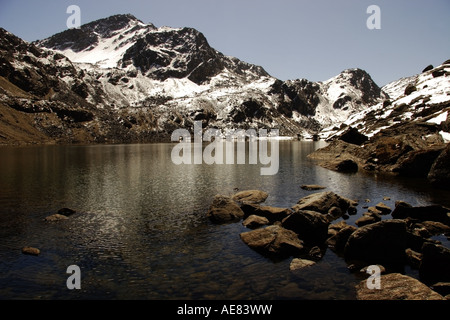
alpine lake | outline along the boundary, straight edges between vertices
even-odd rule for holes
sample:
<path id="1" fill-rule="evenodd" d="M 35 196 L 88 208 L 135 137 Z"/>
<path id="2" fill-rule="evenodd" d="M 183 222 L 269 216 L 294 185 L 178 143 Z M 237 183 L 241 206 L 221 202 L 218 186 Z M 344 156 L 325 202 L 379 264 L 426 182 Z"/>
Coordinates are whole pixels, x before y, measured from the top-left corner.
<path id="1" fill-rule="evenodd" d="M 364 205 L 382 202 L 394 209 L 396 200 L 403 200 L 415 206 L 434 204 L 450 206 L 448 192 L 434 189 L 424 181 L 359 171 L 351 174 L 340 173 L 322 168 L 306 156 L 327 143 L 310 141 L 279 141 L 279 171 L 273 175 L 261 175 L 262 164 L 174 164 L 170 155 L 175 144 L 92 145 L 5 147 L 0 148 L 0 299 L 56 300 L 60 299 L 145 300 L 282 300 L 355 300 L 355 286 L 364 278 L 350 271 L 344 259 L 329 249 L 318 263 L 297 273 L 288 270 L 292 258 L 273 261 L 252 250 L 240 238 L 240 233 L 250 231 L 239 222 L 217 225 L 208 220 L 206 214 L 215 195 L 231 195 L 238 191 L 259 189 L 270 194 L 264 205 L 288 208 L 296 204 L 299 199 L 314 192 L 301 189 L 303 184 L 318 184 L 346 198 L 359 200 L 357 215 L 347 217 L 347 224 L 352 224 L 365 212 Z M 78 266 L 81 273 L 81 290 L 68 290 L 68 266 Z M 64 221 L 50 222 L 43 220 L 62 208 L 71 208 L 77 212 Z M 23 254 L 21 250 L 26 246 L 39 248 L 41 253 L 37 256 Z M 403 273 L 418 278 L 418 271 L 405 266 Z M 442 242 L 448 245 L 444 236 Z"/>

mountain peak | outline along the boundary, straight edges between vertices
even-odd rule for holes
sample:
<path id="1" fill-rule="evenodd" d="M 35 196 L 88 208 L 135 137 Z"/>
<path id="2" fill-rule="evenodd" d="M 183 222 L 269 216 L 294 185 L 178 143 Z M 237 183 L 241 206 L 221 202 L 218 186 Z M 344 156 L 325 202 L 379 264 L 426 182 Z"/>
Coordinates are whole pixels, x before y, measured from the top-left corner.
<path id="1" fill-rule="evenodd" d="M 140 24 L 143 26 L 145 25 L 141 20 L 137 19 L 134 15 L 130 14 L 118 14 L 108 17 L 93 21 L 82 26 L 81 27 L 82 31 L 84 29 L 93 31 L 97 32 L 101 34 L 108 33 L 118 30 L 120 30 L 132 24 L 136 25 Z M 147 25 L 154 27 L 151 23 Z"/>
<path id="2" fill-rule="evenodd" d="M 60 51 L 71 50 L 75 52 L 87 51 L 99 44 L 102 39 L 108 39 L 131 30 L 136 31 L 137 29 L 156 30 L 156 27 L 152 24 L 145 24 L 134 16 L 130 14 L 119 14 L 93 21 L 83 25 L 78 29 L 70 29 L 63 31 L 43 40 L 35 42 L 38 46 Z"/>

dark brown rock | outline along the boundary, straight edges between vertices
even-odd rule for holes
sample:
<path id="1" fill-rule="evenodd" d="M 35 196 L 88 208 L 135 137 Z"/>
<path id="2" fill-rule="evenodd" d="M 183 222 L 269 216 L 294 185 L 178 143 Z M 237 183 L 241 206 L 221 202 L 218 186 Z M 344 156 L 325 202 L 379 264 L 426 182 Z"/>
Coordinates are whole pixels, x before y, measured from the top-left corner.
<path id="1" fill-rule="evenodd" d="M 370 212 L 366 212 L 368 213 L 364 213 L 362 217 L 358 218 L 355 222 L 355 224 L 359 227 L 360 227 L 371 224 L 381 221 L 381 217 L 378 214 Z"/>
<path id="2" fill-rule="evenodd" d="M 450 249 L 440 245 L 427 242 L 428 243 L 424 243 L 422 250 L 422 260 L 419 269 L 419 274 L 421 280 L 427 283 L 446 282 L 450 282 Z"/>
<path id="3" fill-rule="evenodd" d="M 318 212 L 305 210 L 299 210 L 294 212 L 282 221 L 282 226 L 287 229 L 294 231 L 298 236 L 301 239 L 308 242 L 316 243 L 320 243 L 326 240 L 328 235 L 328 229 L 329 223 L 325 215 Z"/>
<path id="4" fill-rule="evenodd" d="M 406 257 L 408 262 L 410 266 L 416 269 L 419 269 L 422 257 L 422 254 L 413 250 L 410 248 L 409 248 L 405 250 Z"/>
<path id="5" fill-rule="evenodd" d="M 431 236 L 443 234 L 448 234 L 450 231 L 450 226 L 444 224 L 440 222 L 434 221 L 423 221 L 423 222 L 416 224 L 416 226 L 424 228 Z"/>
<path id="6" fill-rule="evenodd" d="M 54 215 L 47 216 L 44 220 L 48 222 L 53 222 L 65 220 L 70 219 L 67 216 L 59 214 L 52 214 Z"/>
<path id="7" fill-rule="evenodd" d="M 351 201 L 342 197 L 338 195 L 333 192 L 324 192 L 320 193 L 315 193 L 307 196 L 299 200 L 297 204 L 293 208 L 294 211 L 305 210 L 315 211 L 323 214 L 327 214 L 331 208 L 336 207 L 341 209 L 345 213 L 351 205 Z"/>
<path id="8" fill-rule="evenodd" d="M 430 286 L 435 291 L 444 296 L 450 295 L 450 282 L 438 282 Z M 449 298 L 447 297 L 446 297 L 447 299 Z"/>
<path id="9" fill-rule="evenodd" d="M 326 242 L 329 247 L 335 251 L 340 253 L 344 251 L 345 246 L 348 240 L 352 233 L 356 231 L 358 229 L 355 227 L 349 225 L 341 229 L 335 234 L 329 238 L 328 238 Z"/>
<path id="10" fill-rule="evenodd" d="M 407 233 L 405 221 L 401 220 L 392 219 L 378 222 L 361 227 L 351 234 L 344 248 L 344 256 L 347 261 L 357 260 L 373 264 L 379 263 L 385 265 L 403 263 L 405 258 L 405 251 L 407 243 Z"/>
<path id="11" fill-rule="evenodd" d="M 434 66 L 430 64 L 431 65 L 429 65 L 421 72 L 423 73 L 431 70 L 434 69 Z"/>
<path id="12" fill-rule="evenodd" d="M 217 223 L 223 223 L 239 221 L 244 217 L 244 213 L 240 207 L 229 197 L 225 196 L 218 195 L 214 199 L 207 214 L 207 216 L 212 222 Z"/>
<path id="13" fill-rule="evenodd" d="M 290 214 L 293 212 L 288 208 L 281 208 L 269 206 L 263 206 L 256 204 L 251 204 L 245 203 L 240 207 L 244 212 L 246 216 L 253 215 L 264 217 L 268 219 L 270 223 L 274 223 L 276 221 L 281 221 Z"/>
<path id="14" fill-rule="evenodd" d="M 409 84 L 405 89 L 404 93 L 406 94 L 404 95 L 409 95 L 414 92 L 418 90 L 417 89 L 415 85 L 413 84 Z"/>
<path id="15" fill-rule="evenodd" d="M 357 145 L 361 145 L 368 141 L 368 137 L 363 134 L 360 133 L 356 128 L 350 127 L 339 137 L 339 139 L 348 143 L 349 143 Z"/>
<path id="16" fill-rule="evenodd" d="M 382 213 L 383 212 L 376 207 L 369 207 L 368 208 L 367 207 L 368 213 L 377 215 L 381 215 Z"/>
<path id="17" fill-rule="evenodd" d="M 291 261 L 290 266 L 290 270 L 292 271 L 296 271 L 312 266 L 316 264 L 316 262 L 306 259 L 295 258 Z"/>
<path id="18" fill-rule="evenodd" d="M 374 207 L 381 212 L 378 214 L 381 214 L 386 215 L 391 213 L 392 211 L 392 209 L 384 203 L 380 202 Z"/>
<path id="19" fill-rule="evenodd" d="M 416 177 L 421 177 L 426 178 L 429 173 L 431 168 L 440 154 L 441 154 L 444 149 L 444 146 L 437 146 L 435 147 L 431 147 L 421 150 L 413 151 L 407 154 L 398 160 L 396 166 L 393 171 L 398 173 L 403 176 Z"/>
<path id="20" fill-rule="evenodd" d="M 319 185 L 303 185 L 302 184 L 301 189 L 309 191 L 321 190 L 326 188 L 326 187 Z"/>
<path id="21" fill-rule="evenodd" d="M 72 209 L 68 208 L 63 208 L 59 210 L 58 209 L 58 214 L 62 215 L 67 216 L 67 217 L 72 215 L 76 213 L 76 211 Z"/>
<path id="22" fill-rule="evenodd" d="M 264 202 L 267 198 L 268 197 L 268 193 L 258 190 L 245 190 L 247 191 L 242 191 L 237 193 L 231 197 L 233 199 L 232 200 L 244 203 L 252 203 L 256 204 Z"/>
<path id="23" fill-rule="evenodd" d="M 446 148 L 441 152 L 432 166 L 428 174 L 428 179 L 432 184 L 441 188 L 450 189 L 450 144 L 447 144 Z"/>
<path id="24" fill-rule="evenodd" d="M 395 219 L 404 219 L 408 217 L 419 220 L 424 221 L 436 221 L 441 222 L 447 225 L 450 225 L 450 218 L 448 215 L 450 209 L 439 205 L 435 205 L 418 207 L 414 207 L 404 202 L 396 202 L 396 206 L 391 216 Z"/>
<path id="25" fill-rule="evenodd" d="M 244 243 L 246 243 L 249 247 L 262 254 L 265 255 L 276 258 L 282 258 L 301 253 L 303 249 L 303 244 L 302 242 L 293 231 L 288 230 L 280 226 L 273 225 L 265 228 L 254 230 L 249 232 L 241 233 L 240 236 Z"/>
<path id="26" fill-rule="evenodd" d="M 22 248 L 22 253 L 24 254 L 38 256 L 40 254 L 40 250 L 38 248 L 30 247 L 27 246 L 27 247 Z"/>
<path id="27" fill-rule="evenodd" d="M 265 225 L 269 224 L 269 220 L 267 218 L 255 215 L 251 215 L 243 221 L 243 225 L 248 228 L 253 229 L 255 229 Z"/>

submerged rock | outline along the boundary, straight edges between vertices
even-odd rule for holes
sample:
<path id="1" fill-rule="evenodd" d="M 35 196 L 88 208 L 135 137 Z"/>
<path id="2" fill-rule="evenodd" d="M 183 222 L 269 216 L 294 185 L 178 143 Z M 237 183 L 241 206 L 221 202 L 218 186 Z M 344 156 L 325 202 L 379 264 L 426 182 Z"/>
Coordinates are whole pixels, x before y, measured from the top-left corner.
<path id="1" fill-rule="evenodd" d="M 290 266 L 290 270 L 292 271 L 296 271 L 313 265 L 317 263 L 315 262 L 310 260 L 297 258 L 295 258 L 291 261 Z"/>
<path id="2" fill-rule="evenodd" d="M 364 213 L 362 217 L 358 218 L 355 222 L 355 224 L 359 227 L 360 227 L 378 222 L 382 220 L 380 215 L 376 213 L 372 212 L 369 211 L 369 212 Z"/>
<path id="3" fill-rule="evenodd" d="M 243 225 L 248 228 L 253 229 L 255 229 L 261 227 L 261 226 L 269 224 L 269 220 L 267 218 L 255 215 L 251 215 L 243 221 Z"/>
<path id="4" fill-rule="evenodd" d="M 58 209 L 58 214 L 66 216 L 70 216 L 76 213 L 76 211 L 72 209 L 68 208 L 63 208 L 59 210 Z"/>
<path id="5" fill-rule="evenodd" d="M 381 212 L 378 214 L 381 214 L 386 215 L 391 213 L 392 211 L 392 209 L 384 203 L 380 202 L 374 207 Z"/>
<path id="6" fill-rule="evenodd" d="M 276 258 L 283 258 L 301 253 L 303 249 L 303 243 L 293 231 L 284 228 L 280 226 L 273 225 L 268 227 L 247 232 L 241 233 L 240 236 L 243 242 L 247 244 L 248 246 L 261 254 Z"/>
<path id="7" fill-rule="evenodd" d="M 258 204 L 263 202 L 267 199 L 268 195 L 266 192 L 258 190 L 245 190 L 247 191 L 242 191 L 235 194 L 231 197 L 232 200 L 244 203 L 249 203 Z"/>
<path id="8" fill-rule="evenodd" d="M 44 220 L 48 222 L 54 222 L 59 221 L 66 220 L 70 219 L 67 216 L 59 214 L 52 214 L 54 215 L 47 216 Z"/>
<path id="9" fill-rule="evenodd" d="M 293 212 L 288 208 L 281 208 L 269 206 L 263 206 L 256 204 L 252 204 L 245 203 L 240 207 L 244 212 L 246 216 L 255 215 L 267 218 L 271 224 L 277 221 L 281 221 Z"/>
<path id="10" fill-rule="evenodd" d="M 347 225 L 341 229 L 335 234 L 328 238 L 326 242 L 329 247 L 333 250 L 339 253 L 342 253 L 349 238 L 357 229 L 357 228 L 353 226 Z"/>
<path id="11" fill-rule="evenodd" d="M 216 195 L 214 199 L 207 214 L 207 216 L 212 222 L 217 223 L 224 223 L 238 221 L 244 217 L 244 213 L 240 207 L 229 197 L 220 195 Z"/>
<path id="12" fill-rule="evenodd" d="M 312 191 L 326 189 L 326 187 L 319 185 L 303 185 L 302 184 L 301 189 L 308 191 Z"/>

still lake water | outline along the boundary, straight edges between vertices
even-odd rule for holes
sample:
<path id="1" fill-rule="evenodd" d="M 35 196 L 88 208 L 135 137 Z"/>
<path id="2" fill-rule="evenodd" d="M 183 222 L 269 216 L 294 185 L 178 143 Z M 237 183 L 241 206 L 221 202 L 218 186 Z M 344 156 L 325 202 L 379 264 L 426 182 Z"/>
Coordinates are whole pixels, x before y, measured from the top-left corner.
<path id="1" fill-rule="evenodd" d="M 318 167 L 307 155 L 325 144 L 321 142 L 280 141 L 280 165 L 278 174 L 273 176 L 260 176 L 260 165 L 174 165 L 171 160 L 172 144 L 67 146 L 4 147 L 0 149 L 0 299 L 283 299 L 355 299 L 354 286 L 362 279 L 348 271 L 346 263 L 329 249 L 322 260 L 312 267 L 296 273 L 289 272 L 290 259 L 274 262 L 254 252 L 240 240 L 239 234 L 248 230 L 239 223 L 214 225 L 204 217 L 215 194 L 232 195 L 234 190 L 259 189 L 269 193 L 266 205 L 290 207 L 302 197 L 312 193 L 299 188 L 303 184 L 320 184 L 345 197 L 360 200 L 357 216 L 351 216 L 347 223 L 352 224 L 364 211 L 365 199 L 370 199 L 373 205 L 390 196 L 385 203 L 393 208 L 396 200 L 403 200 L 415 205 L 439 204 L 450 206 L 449 192 L 433 190 L 425 183 L 406 178 L 402 179 L 362 173 L 342 174 Z M 81 268 L 81 290 L 70 290 L 66 288 L 67 267 L 75 264 Z M 42 220 L 47 216 L 53 214 L 63 207 L 73 208 L 78 212 L 65 221 L 49 223 Z M 20 249 L 25 246 L 38 247 L 42 252 L 39 256 L 23 255 Z M 417 277 L 417 271 L 406 267 L 404 273 Z"/>

